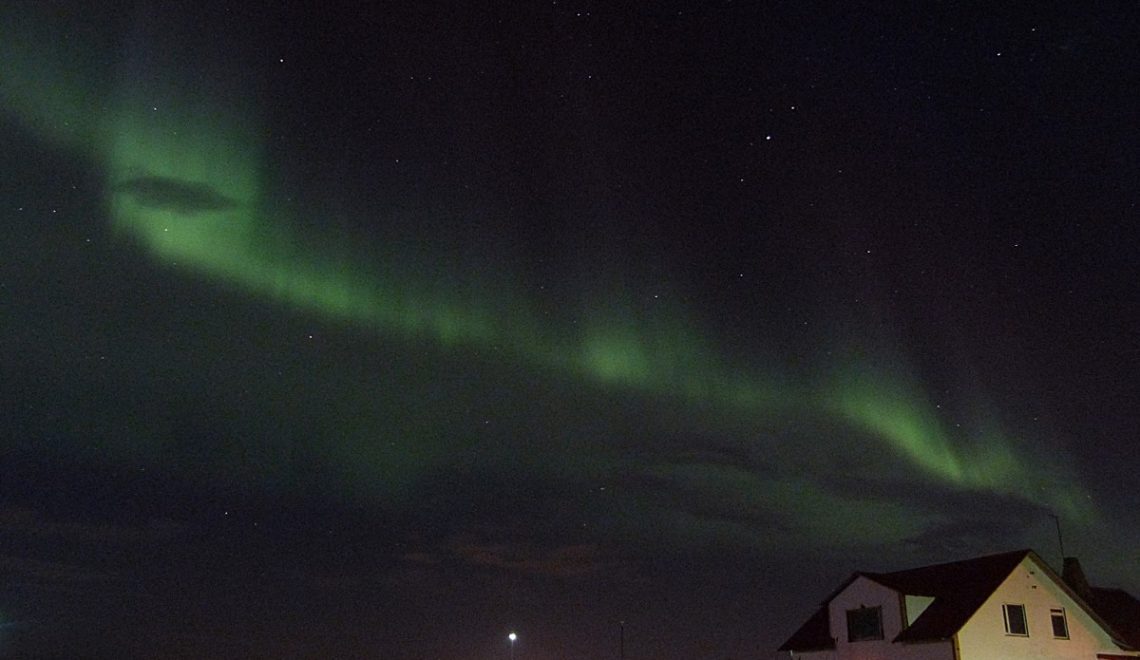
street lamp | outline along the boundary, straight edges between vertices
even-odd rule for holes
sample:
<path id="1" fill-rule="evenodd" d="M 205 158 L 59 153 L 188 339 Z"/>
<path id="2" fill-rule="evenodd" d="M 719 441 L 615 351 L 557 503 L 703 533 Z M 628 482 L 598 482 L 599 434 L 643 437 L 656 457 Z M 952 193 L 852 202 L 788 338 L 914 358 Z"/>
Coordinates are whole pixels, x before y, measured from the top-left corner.
<path id="1" fill-rule="evenodd" d="M 508 634 L 508 639 L 510 643 L 510 656 L 511 660 L 515 659 L 514 658 L 514 646 L 517 639 L 517 634 L 513 631 Z"/>

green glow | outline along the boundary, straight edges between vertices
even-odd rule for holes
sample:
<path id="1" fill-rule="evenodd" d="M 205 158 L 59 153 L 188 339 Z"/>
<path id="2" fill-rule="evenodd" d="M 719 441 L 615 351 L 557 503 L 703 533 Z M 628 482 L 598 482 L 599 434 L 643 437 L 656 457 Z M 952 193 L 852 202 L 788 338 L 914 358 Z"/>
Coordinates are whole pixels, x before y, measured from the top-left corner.
<path id="1" fill-rule="evenodd" d="M 856 377 L 835 387 L 832 412 L 886 440 L 898 451 L 906 456 L 918 466 L 946 481 L 963 484 L 965 473 L 960 460 L 940 425 L 938 417 L 928 408 L 913 401 L 908 388 L 897 387 L 893 382 L 878 378 L 860 378 Z"/>
<path id="2" fill-rule="evenodd" d="M 1073 519 L 1090 519 L 1095 515 L 1081 496 L 1072 475 L 1059 464 L 1050 465 L 1025 452 L 1026 443 L 1015 443 L 994 425 L 970 438 L 952 435 L 946 428 L 935 406 L 921 396 L 922 389 L 912 377 L 888 374 L 867 362 L 850 366 L 835 385 L 820 398 L 821 408 L 845 420 L 854 427 L 866 429 L 926 473 L 946 483 L 970 490 L 986 491 L 1019 497 L 1062 513 Z M 896 365 L 906 363 L 897 356 L 891 362 Z M 981 413 L 973 412 L 971 419 L 985 418 Z M 1015 447 L 1024 448 L 1021 457 L 1016 452 Z"/>
<path id="3" fill-rule="evenodd" d="M 399 270 L 395 247 L 368 267 L 336 244 L 338 237 L 300 229 L 322 219 L 335 226 L 342 219 L 322 217 L 320 209 L 293 210 L 269 196 L 261 121 L 238 106 L 214 107 L 200 89 L 193 98 L 173 80 L 108 82 L 109 73 L 71 74 L 75 46 L 23 21 L 8 23 L 0 38 L 0 92 L 5 110 L 42 139 L 90 155 L 106 171 L 109 215 L 115 232 L 143 244 L 158 263 L 181 272 L 225 282 L 282 305 L 362 327 L 386 339 L 428 341 L 443 348 L 487 351 L 536 372 L 557 374 L 587 385 L 660 401 L 693 413 L 694 420 L 731 429 L 816 418 L 857 430 L 874 440 L 867 452 L 889 452 L 905 459 L 917 473 L 960 489 L 1008 494 L 1074 515 L 1092 516 L 1071 473 L 1017 453 L 1018 444 L 995 429 L 969 443 L 946 428 L 915 379 L 888 372 L 869 359 L 860 359 L 824 377 L 822 386 L 787 385 L 789 377 L 729 367 L 696 324 L 687 321 L 679 309 L 650 320 L 624 310 L 582 318 L 574 328 L 546 328 L 535 304 L 508 291 L 486 290 L 483 303 L 439 290 Z M 746 474 L 728 475 L 727 484 L 746 507 L 783 508 L 807 523 L 810 534 L 830 535 L 852 530 L 847 512 L 853 497 L 831 495 L 795 478 L 766 482 Z M 115 190 L 138 177 L 154 177 L 212 190 L 235 203 L 231 208 L 179 212 Z M 901 538 L 927 524 L 897 504 L 859 500 Z M 409 470 L 419 460 L 380 455 L 385 466 Z M 661 476 L 687 483 L 702 478 L 700 467 Z M 358 463 L 355 451 L 345 451 L 345 464 L 365 473 L 377 466 Z M 883 530 L 869 528 L 846 538 L 869 539 Z M 437 459 L 425 448 L 423 462 Z M 725 530 L 731 523 L 710 523 Z"/>

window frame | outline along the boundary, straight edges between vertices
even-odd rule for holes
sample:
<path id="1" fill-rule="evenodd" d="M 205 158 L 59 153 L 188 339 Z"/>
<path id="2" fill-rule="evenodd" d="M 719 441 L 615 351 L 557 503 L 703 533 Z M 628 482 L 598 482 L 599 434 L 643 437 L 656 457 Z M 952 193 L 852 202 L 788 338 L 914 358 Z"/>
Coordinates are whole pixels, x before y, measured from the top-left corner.
<path id="1" fill-rule="evenodd" d="M 1067 614 L 1065 608 L 1050 608 L 1050 621 L 1054 639 L 1070 639 L 1070 632 L 1067 620 Z M 1057 621 L 1059 620 L 1063 628 L 1063 635 L 1057 635 Z"/>
<path id="2" fill-rule="evenodd" d="M 1028 624 L 1027 610 L 1025 604 L 1013 603 L 1003 603 L 1002 606 L 1003 619 L 1005 634 L 1009 636 L 1020 637 L 1029 637 L 1030 635 Z M 1020 623 L 1024 631 L 1020 632 L 1012 630 L 1010 614 L 1014 607 L 1020 612 Z"/>
<path id="3" fill-rule="evenodd" d="M 849 643 L 868 641 L 880 641 L 885 638 L 883 627 L 882 606 L 877 606 L 869 607 L 863 606 L 846 610 L 847 638 Z M 856 613 L 870 613 L 873 612 L 875 617 L 877 632 L 872 636 L 861 636 L 857 637 L 853 634 L 852 619 L 852 615 Z M 867 616 L 867 614 L 862 614 L 862 616 Z"/>

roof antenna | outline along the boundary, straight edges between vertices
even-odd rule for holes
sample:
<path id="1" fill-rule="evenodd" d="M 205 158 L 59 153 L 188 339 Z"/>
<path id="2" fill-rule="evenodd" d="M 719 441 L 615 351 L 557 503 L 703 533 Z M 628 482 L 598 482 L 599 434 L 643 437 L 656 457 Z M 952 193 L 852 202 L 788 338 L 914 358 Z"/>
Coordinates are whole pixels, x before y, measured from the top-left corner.
<path id="1" fill-rule="evenodd" d="M 1066 556 L 1064 550 L 1062 534 L 1059 518 L 1056 514 L 1050 513 L 1049 515 L 1054 519 L 1057 531 L 1057 536 L 1061 554 L 1062 561 L 1063 563 Z"/>

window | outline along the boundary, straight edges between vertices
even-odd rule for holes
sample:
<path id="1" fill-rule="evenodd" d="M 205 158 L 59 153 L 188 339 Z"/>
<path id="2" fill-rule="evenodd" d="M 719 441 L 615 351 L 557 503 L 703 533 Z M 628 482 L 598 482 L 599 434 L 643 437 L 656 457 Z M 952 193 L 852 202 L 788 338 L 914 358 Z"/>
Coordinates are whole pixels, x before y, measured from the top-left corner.
<path id="1" fill-rule="evenodd" d="M 848 634 L 848 641 L 852 642 L 870 640 L 879 640 L 883 639 L 881 612 L 881 607 L 861 607 L 846 611 Z"/>
<path id="2" fill-rule="evenodd" d="M 1069 634 L 1066 616 L 1064 609 L 1051 609 L 1051 619 L 1053 634 L 1054 638 L 1065 639 L 1069 639 Z"/>
<path id="3" fill-rule="evenodd" d="M 1028 636 L 1028 632 L 1026 620 L 1025 606 L 1021 604 L 1003 604 L 1003 611 L 1005 626 L 1005 632 L 1010 635 L 1024 636 Z"/>

